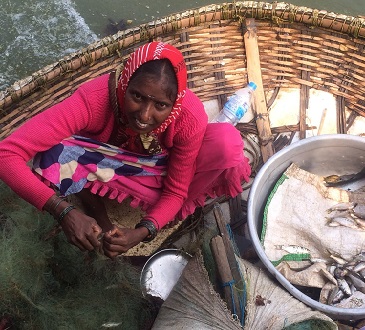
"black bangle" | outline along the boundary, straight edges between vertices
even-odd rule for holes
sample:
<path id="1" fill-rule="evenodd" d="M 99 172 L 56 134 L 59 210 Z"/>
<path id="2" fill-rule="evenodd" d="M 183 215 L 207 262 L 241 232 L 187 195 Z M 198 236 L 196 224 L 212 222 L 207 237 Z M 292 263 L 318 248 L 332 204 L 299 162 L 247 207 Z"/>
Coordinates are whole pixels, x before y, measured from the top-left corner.
<path id="1" fill-rule="evenodd" d="M 70 205 L 68 206 L 64 209 L 63 210 L 58 217 L 57 222 L 58 220 L 59 225 L 63 219 L 66 215 L 67 214 L 72 210 L 76 208 L 75 207 L 74 205 Z"/>
<path id="2" fill-rule="evenodd" d="M 143 219 L 143 220 L 136 224 L 135 228 L 145 227 L 149 231 L 149 235 L 145 237 L 143 241 L 141 241 L 146 243 L 152 241 L 157 235 L 157 229 L 153 223 L 152 221 L 146 220 Z"/>

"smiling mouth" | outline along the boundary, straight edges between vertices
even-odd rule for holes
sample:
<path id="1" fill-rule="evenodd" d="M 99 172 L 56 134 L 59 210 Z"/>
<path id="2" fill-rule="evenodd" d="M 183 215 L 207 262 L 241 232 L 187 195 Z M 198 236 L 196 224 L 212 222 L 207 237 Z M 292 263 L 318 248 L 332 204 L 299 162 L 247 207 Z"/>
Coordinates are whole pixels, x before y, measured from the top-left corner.
<path id="1" fill-rule="evenodd" d="M 135 121 L 138 127 L 142 129 L 143 129 L 147 128 L 148 124 L 147 123 L 143 123 L 137 119 L 135 119 Z"/>

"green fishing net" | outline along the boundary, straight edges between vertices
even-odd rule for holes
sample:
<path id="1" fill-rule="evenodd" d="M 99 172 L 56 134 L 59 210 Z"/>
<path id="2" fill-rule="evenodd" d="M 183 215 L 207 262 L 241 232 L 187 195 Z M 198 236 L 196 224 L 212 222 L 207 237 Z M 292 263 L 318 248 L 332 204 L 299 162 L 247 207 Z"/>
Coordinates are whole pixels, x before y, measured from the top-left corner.
<path id="1" fill-rule="evenodd" d="M 48 214 L 40 212 L 26 202 L 20 199 L 0 181 L 0 319 L 7 319 L 14 329 L 38 330 L 69 329 L 149 329 L 157 312 L 153 304 L 142 296 L 139 284 L 140 270 L 121 258 L 113 261 L 95 253 L 84 253 L 67 242 L 62 232 L 57 235 L 49 235 L 55 225 L 55 221 Z"/>
<path id="2" fill-rule="evenodd" d="M 334 328 L 334 324 L 328 321 L 317 319 L 309 319 L 311 320 L 306 320 L 301 322 L 295 323 L 283 328 L 282 330 L 333 330 Z"/>

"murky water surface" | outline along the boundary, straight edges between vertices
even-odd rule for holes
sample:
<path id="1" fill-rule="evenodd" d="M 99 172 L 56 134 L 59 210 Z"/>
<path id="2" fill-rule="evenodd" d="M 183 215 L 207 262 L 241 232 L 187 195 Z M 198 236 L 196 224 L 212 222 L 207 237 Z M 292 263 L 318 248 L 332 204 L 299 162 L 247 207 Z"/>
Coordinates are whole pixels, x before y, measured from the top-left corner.
<path id="1" fill-rule="evenodd" d="M 0 15 L 0 90 L 4 89 L 16 81 L 27 76 L 46 65 L 54 62 L 66 55 L 108 34 L 107 26 L 113 23 L 117 23 L 122 20 L 131 20 L 133 25 L 137 25 L 183 10 L 216 3 L 208 0 L 195 1 L 191 0 L 143 0 L 139 1 L 113 0 L 2 0 Z M 349 15 L 365 15 L 365 0 L 293 0 L 289 3 L 319 9 L 323 9 Z"/>

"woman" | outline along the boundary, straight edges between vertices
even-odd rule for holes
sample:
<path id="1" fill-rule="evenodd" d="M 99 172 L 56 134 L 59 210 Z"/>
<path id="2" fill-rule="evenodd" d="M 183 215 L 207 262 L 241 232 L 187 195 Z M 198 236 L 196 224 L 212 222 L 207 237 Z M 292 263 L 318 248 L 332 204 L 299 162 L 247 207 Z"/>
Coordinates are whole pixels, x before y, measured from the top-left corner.
<path id="1" fill-rule="evenodd" d="M 250 168 L 243 154 L 243 145 L 239 132 L 230 124 L 208 124 L 203 105 L 194 93 L 186 88 L 187 72 L 182 54 L 173 46 L 160 42 L 154 42 L 144 45 L 131 55 L 115 84 L 112 79 L 114 74 L 104 75 L 84 84 L 68 98 L 34 117 L 0 143 L 0 157 L 2 161 L 0 176 L 16 193 L 39 209 L 48 211 L 58 220 L 68 240 L 82 250 L 92 250 L 100 246 L 99 237 L 103 235 L 104 254 L 111 258 L 125 252 L 142 241 L 151 241 L 160 229 L 175 219 L 183 219 L 194 211 L 197 206 L 202 206 L 207 196 L 228 195 L 234 197 L 242 191 L 241 182 L 249 178 Z M 121 201 L 128 197 L 133 198 L 131 206 L 140 206 L 147 213 L 135 228 L 121 228 L 111 224 L 100 196 L 107 196 Z M 85 207 L 85 213 L 71 205 L 62 196 L 77 193 Z M 27 162 L 34 158 L 34 172 L 27 166 Z M 55 193 L 54 187 L 60 190 L 59 194 Z"/>

